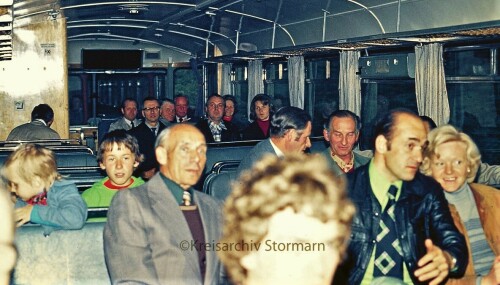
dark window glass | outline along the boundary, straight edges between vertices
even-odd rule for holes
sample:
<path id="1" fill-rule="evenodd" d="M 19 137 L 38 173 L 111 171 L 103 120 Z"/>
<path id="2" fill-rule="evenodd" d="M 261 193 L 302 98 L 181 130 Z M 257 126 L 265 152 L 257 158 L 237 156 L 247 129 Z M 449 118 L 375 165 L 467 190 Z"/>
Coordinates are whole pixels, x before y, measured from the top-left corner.
<path id="1" fill-rule="evenodd" d="M 447 87 L 450 107 L 451 111 L 450 118 L 450 123 L 461 129 L 471 137 L 480 149 L 482 156 L 482 161 L 492 164 L 500 164 L 500 111 L 500 83 L 486 83 L 469 81 L 471 82 L 448 82 Z"/>
<path id="2" fill-rule="evenodd" d="M 491 74 L 490 59 L 490 49 L 477 49 L 473 50 L 467 50 L 453 51 L 445 52 L 444 57 L 445 68 L 445 72 L 446 76 L 482 76 Z"/>
<path id="3" fill-rule="evenodd" d="M 369 81 L 366 83 L 362 83 L 362 103 L 361 114 L 362 128 L 359 143 L 361 149 L 373 149 L 373 128 L 377 119 L 388 111 L 395 108 L 406 108 L 411 110 L 418 114 L 415 91 L 415 84 L 413 80 L 388 80 L 384 81 Z"/>

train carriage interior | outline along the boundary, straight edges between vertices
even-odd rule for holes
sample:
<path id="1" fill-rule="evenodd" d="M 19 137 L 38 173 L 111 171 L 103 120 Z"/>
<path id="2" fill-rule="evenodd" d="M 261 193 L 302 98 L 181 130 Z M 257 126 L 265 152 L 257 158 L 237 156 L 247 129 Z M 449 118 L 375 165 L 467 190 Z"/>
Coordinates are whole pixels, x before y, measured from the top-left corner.
<path id="1" fill-rule="evenodd" d="M 0 164 L 21 141 L 9 142 L 5 140 L 11 129 L 30 120 L 30 113 L 34 106 L 45 102 L 53 107 L 56 119 L 51 127 L 61 135 L 61 141 L 37 141 L 55 151 L 60 172 L 71 180 L 83 191 L 105 175 L 95 159 L 98 145 L 112 122 L 121 116 L 120 103 L 129 96 L 140 102 L 149 95 L 161 100 L 181 94 L 188 96 L 192 116 L 203 117 L 206 98 L 213 93 L 234 95 L 238 102 L 236 116 L 249 123 L 249 102 L 258 93 L 269 94 L 275 109 L 284 106 L 297 106 L 307 111 L 313 118 L 312 153 L 322 151 L 326 146 L 323 137 L 323 123 L 330 113 L 338 109 L 350 109 L 361 117 L 362 128 L 358 146 L 360 150 L 371 150 L 373 125 L 379 115 L 393 108 L 404 107 L 423 115 L 430 115 L 439 125 L 450 123 L 467 132 L 480 148 L 483 163 L 500 165 L 500 2 L 496 0 L 306 0 L 207 0 L 145 1 L 137 0 L 115 1 L 91 0 L 0 0 Z M 89 224 L 80 232 L 58 232 L 44 239 L 40 227 L 29 225 L 19 228 L 17 237 L 20 259 L 15 276 L 18 284 L 33 284 L 37 273 L 27 273 L 32 257 L 28 260 L 23 255 L 34 250 L 30 236 L 37 236 L 37 253 L 41 256 L 52 250 L 58 257 L 52 260 L 72 260 L 84 252 L 91 261 L 88 272 L 83 272 L 79 262 L 57 265 L 67 269 L 54 284 L 65 278 L 74 278 L 67 284 L 110 284 L 103 267 L 101 224 Z M 209 145 L 205 172 L 197 186 L 200 190 L 224 200 L 238 163 L 258 141 L 238 141 Z M 106 209 L 91 209 L 92 215 L 106 214 Z M 83 240 L 75 252 L 71 240 Z M 101 278 L 88 278 L 92 273 Z"/>

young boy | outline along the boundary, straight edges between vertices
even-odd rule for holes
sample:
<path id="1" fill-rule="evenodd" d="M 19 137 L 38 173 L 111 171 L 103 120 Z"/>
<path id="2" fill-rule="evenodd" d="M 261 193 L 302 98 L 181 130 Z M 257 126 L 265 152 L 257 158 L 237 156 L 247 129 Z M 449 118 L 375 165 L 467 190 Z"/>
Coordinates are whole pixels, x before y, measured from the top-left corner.
<path id="1" fill-rule="evenodd" d="M 18 227 L 28 222 L 39 224 L 44 227 L 44 234 L 49 235 L 53 230 L 68 229 L 81 229 L 85 223 L 87 216 L 87 207 L 85 203 L 82 199 L 75 184 L 71 182 L 64 180 L 57 171 L 55 155 L 52 151 L 42 146 L 34 144 L 25 144 L 18 147 L 7 159 L 2 170 L 2 175 L 7 182 L 11 192 L 18 197 L 15 207 L 14 217 Z"/>
<path id="2" fill-rule="evenodd" d="M 139 147 L 136 138 L 127 133 L 123 130 L 116 130 L 108 133 L 104 136 L 99 148 L 97 157 L 101 168 L 106 171 L 108 176 L 93 184 L 93 186 L 83 192 L 82 196 L 89 208 L 96 207 L 109 207 L 113 197 L 119 190 L 127 188 L 132 188 L 145 183 L 141 178 L 137 178 L 132 176 L 134 170 L 142 160 L 142 156 L 139 151 Z"/>

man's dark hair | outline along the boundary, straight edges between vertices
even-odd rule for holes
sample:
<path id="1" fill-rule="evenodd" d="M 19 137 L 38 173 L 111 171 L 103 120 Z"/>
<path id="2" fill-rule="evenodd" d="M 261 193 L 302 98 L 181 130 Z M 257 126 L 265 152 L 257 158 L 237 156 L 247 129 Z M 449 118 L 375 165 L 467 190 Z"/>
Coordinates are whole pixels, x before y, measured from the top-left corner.
<path id="1" fill-rule="evenodd" d="M 121 108 L 124 109 L 125 107 L 125 105 L 127 101 L 131 101 L 135 102 L 136 106 L 138 106 L 138 103 L 136 99 L 131 97 L 128 97 L 124 99 L 121 104 Z"/>
<path id="2" fill-rule="evenodd" d="M 374 135 L 372 139 L 372 145 L 375 150 L 375 140 L 379 135 L 383 135 L 389 143 L 388 147 L 390 150 L 390 143 L 393 137 L 394 132 L 394 128 L 396 121 L 398 115 L 403 114 L 407 114 L 412 115 L 418 118 L 420 117 L 414 112 L 408 109 L 404 108 L 395 108 L 382 115 L 376 122 L 374 128 Z"/>
<path id="3" fill-rule="evenodd" d="M 275 113 L 271 119 L 270 126 L 270 137 L 283 137 L 289 129 L 294 129 L 298 132 L 302 131 L 307 127 L 307 123 L 312 121 L 310 115 L 305 111 L 299 108 L 290 106 L 286 106 L 281 108 Z"/>
<path id="4" fill-rule="evenodd" d="M 152 96 L 149 96 L 145 97 L 142 101 L 142 108 L 144 108 L 144 103 L 147 101 L 155 101 L 159 104 L 160 103 L 158 99 Z"/>
<path id="5" fill-rule="evenodd" d="M 429 131 L 435 129 L 437 126 L 433 119 L 428 116 L 423 115 L 419 117 L 421 118 L 421 119 L 429 125 Z"/>
<path id="6" fill-rule="evenodd" d="M 42 120 L 47 124 L 52 121 L 53 121 L 54 117 L 54 112 L 52 108 L 49 105 L 45 104 L 38 104 L 32 111 L 31 116 L 31 120 L 33 121 L 37 119 L 41 119 Z"/>
<path id="7" fill-rule="evenodd" d="M 324 127 L 327 131 L 330 131 L 330 127 L 332 122 L 334 118 L 349 118 L 353 119 L 355 123 L 356 133 L 360 133 L 359 132 L 361 128 L 361 122 L 359 117 L 354 113 L 348 110 L 336 110 L 330 114 L 328 118 L 325 122 Z"/>
<path id="8" fill-rule="evenodd" d="M 100 144 L 97 155 L 97 160 L 102 163 L 104 158 L 104 152 L 112 150 L 114 145 L 123 146 L 129 149 L 135 156 L 135 160 L 139 162 L 143 162 L 143 157 L 140 152 L 138 142 L 136 138 L 128 133 L 122 129 L 118 129 L 120 130 L 115 130 L 105 134 Z"/>
<path id="9" fill-rule="evenodd" d="M 255 121 L 257 117 L 255 109 L 255 104 L 257 101 L 261 101 L 264 106 L 269 105 L 270 113 L 270 118 L 271 118 L 274 112 L 272 102 L 272 98 L 269 96 L 265 94 L 257 94 L 252 100 L 250 106 L 250 119 L 253 121 Z"/>
<path id="10" fill-rule="evenodd" d="M 222 100 L 224 104 L 225 107 L 225 102 L 224 98 L 220 95 L 216 93 L 211 94 L 210 97 L 209 95 L 205 104 L 206 107 L 208 107 L 208 103 L 210 100 L 210 99 L 215 97 L 218 98 L 222 99 Z"/>

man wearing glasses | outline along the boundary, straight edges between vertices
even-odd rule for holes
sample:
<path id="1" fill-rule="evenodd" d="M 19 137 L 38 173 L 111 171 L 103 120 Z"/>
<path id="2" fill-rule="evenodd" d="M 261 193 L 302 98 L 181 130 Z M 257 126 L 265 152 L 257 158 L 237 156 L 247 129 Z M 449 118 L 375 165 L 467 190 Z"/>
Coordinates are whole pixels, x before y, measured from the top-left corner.
<path id="1" fill-rule="evenodd" d="M 147 97 L 143 99 L 142 108 L 142 114 L 144 118 L 144 121 L 136 127 L 128 131 L 131 135 L 135 136 L 139 144 L 140 151 L 144 156 L 144 161 L 139 165 L 134 174 L 140 176 L 144 179 L 148 179 L 153 176 L 158 168 L 158 163 L 155 156 L 154 149 L 154 144 L 157 136 L 166 126 L 159 121 L 160 113 L 160 103 L 155 97 Z"/>
<path id="2" fill-rule="evenodd" d="M 201 120 L 195 125 L 204 135 L 207 143 L 235 141 L 239 140 L 240 136 L 237 127 L 230 122 L 222 121 L 225 109 L 225 102 L 222 96 L 217 94 L 209 95 L 206 105 L 206 111 L 207 117 L 205 120 Z"/>

